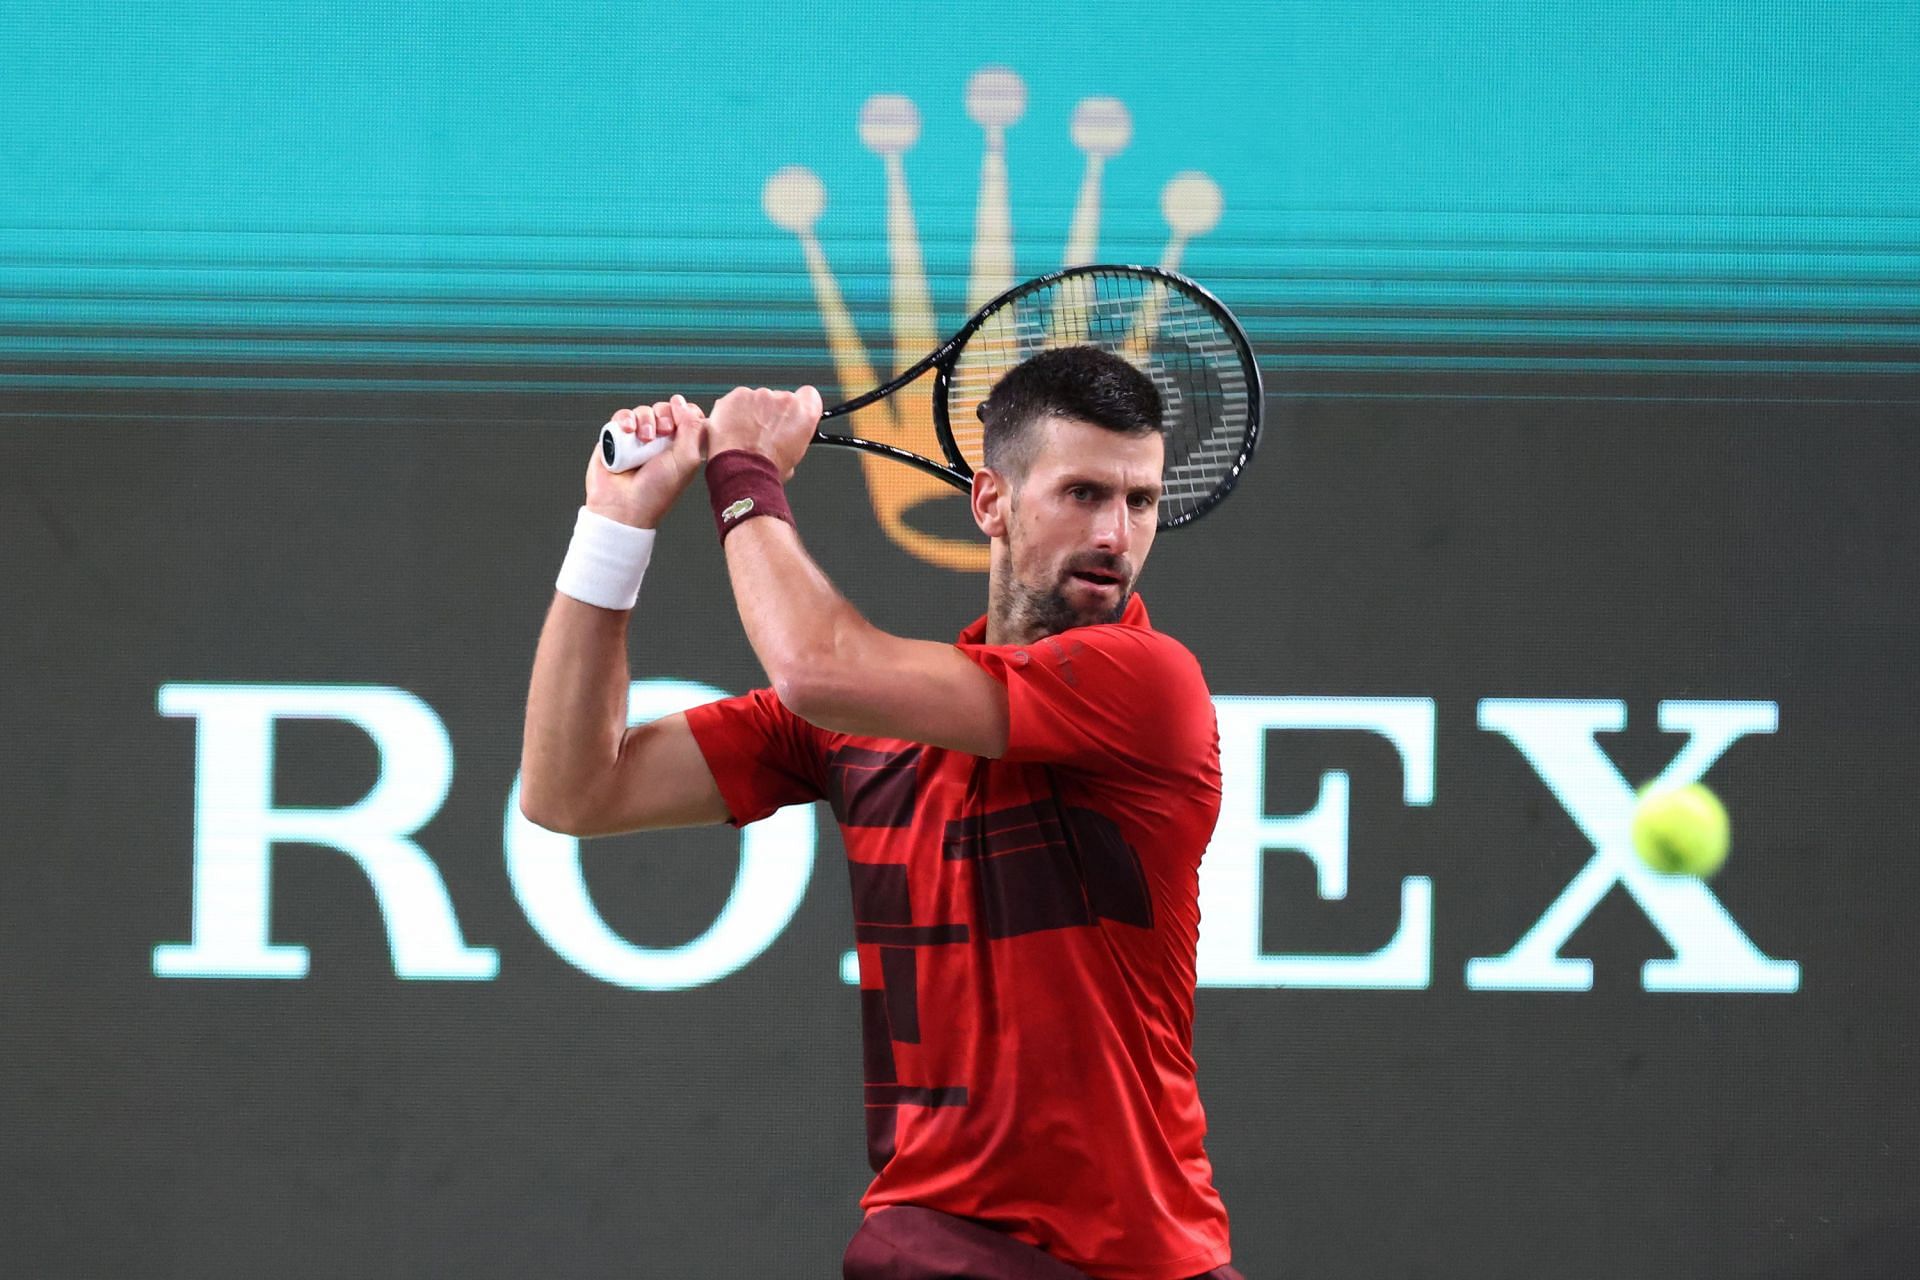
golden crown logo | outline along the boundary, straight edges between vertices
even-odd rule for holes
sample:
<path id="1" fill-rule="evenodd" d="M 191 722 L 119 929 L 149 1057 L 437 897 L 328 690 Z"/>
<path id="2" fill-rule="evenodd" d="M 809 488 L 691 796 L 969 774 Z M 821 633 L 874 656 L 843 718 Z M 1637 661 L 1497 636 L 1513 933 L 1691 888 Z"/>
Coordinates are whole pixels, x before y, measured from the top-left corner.
<path id="1" fill-rule="evenodd" d="M 920 113 L 913 102 L 902 95 L 870 96 L 859 114 L 859 137 L 885 164 L 893 361 L 896 375 L 933 350 L 944 336 L 934 316 L 903 159 L 920 137 Z M 985 68 L 970 78 L 965 95 L 966 112 L 985 131 L 966 306 L 971 313 L 1014 284 L 1014 248 L 1004 135 L 1026 113 L 1026 86 L 1019 76 L 1005 68 Z M 773 173 L 763 186 L 762 205 L 770 221 L 795 235 L 802 250 L 843 395 L 857 394 L 880 384 L 813 227 L 825 207 L 825 189 L 815 173 L 799 165 Z M 887 536 L 906 552 L 937 566 L 964 572 L 985 572 L 989 564 L 986 543 L 938 535 L 909 523 L 908 515 L 927 502 L 966 500 L 938 479 L 871 455 L 861 455 L 863 473 L 875 514 Z M 1072 115 L 1071 138 L 1085 160 L 1061 266 L 1091 263 L 1097 250 L 1104 165 L 1131 142 L 1132 119 L 1124 103 L 1108 96 L 1080 100 Z M 858 435 L 934 458 L 940 455 L 932 417 L 933 380 L 925 378 L 852 415 L 852 430 Z M 1177 270 L 1188 241 L 1214 229 L 1223 207 L 1219 188 L 1206 174 L 1190 171 L 1175 175 L 1162 188 L 1159 203 L 1170 233 L 1159 264 Z"/>

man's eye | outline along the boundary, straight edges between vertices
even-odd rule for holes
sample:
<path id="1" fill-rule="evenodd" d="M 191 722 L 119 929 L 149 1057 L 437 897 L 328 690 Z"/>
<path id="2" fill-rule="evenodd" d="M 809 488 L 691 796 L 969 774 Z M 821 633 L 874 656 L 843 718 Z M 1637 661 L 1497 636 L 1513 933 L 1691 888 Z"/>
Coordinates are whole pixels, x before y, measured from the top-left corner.
<path id="1" fill-rule="evenodd" d="M 1147 510 L 1157 505 L 1157 499 L 1150 495 L 1143 493 L 1137 493 L 1130 496 L 1130 506 L 1137 511 Z"/>
<path id="2" fill-rule="evenodd" d="M 1074 486 L 1069 489 L 1069 496 L 1075 500 L 1082 501 L 1086 500 L 1091 497 L 1091 489 L 1087 486 Z"/>

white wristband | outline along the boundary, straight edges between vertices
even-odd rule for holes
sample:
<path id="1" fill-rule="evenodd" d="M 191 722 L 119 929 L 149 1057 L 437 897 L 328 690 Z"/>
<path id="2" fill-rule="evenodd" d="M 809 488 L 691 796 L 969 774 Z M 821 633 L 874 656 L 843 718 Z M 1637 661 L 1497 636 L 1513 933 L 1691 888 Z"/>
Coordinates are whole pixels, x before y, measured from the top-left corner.
<path id="1" fill-rule="evenodd" d="M 555 584 L 558 591 L 592 606 L 623 611 L 632 610 L 650 558 L 656 531 L 636 528 L 580 507 L 571 543 Z"/>

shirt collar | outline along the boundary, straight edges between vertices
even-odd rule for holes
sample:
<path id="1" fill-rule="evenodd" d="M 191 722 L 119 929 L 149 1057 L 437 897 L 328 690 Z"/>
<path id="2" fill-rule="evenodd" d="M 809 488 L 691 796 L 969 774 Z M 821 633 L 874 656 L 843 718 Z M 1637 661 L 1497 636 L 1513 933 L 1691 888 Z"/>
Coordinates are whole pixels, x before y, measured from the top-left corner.
<path id="1" fill-rule="evenodd" d="M 1143 599 L 1137 592 L 1130 596 L 1121 616 L 1115 625 L 1122 625 L 1150 628 L 1149 616 Z M 984 643 L 988 620 L 985 614 L 959 633 L 957 643 L 975 645 Z"/>

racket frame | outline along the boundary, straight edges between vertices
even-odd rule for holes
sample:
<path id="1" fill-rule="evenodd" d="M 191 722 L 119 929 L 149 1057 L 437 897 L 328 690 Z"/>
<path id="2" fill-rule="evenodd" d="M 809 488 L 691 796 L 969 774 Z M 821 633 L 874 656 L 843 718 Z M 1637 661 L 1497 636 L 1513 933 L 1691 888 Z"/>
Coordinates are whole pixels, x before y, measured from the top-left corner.
<path id="1" fill-rule="evenodd" d="M 943 465 L 898 447 L 854 436 L 832 435 L 816 429 L 814 442 L 857 449 L 912 466 L 963 491 L 970 491 L 973 470 L 955 443 L 949 411 L 950 377 L 960 351 L 989 319 L 1021 298 L 1073 277 L 1098 273 L 1126 273 L 1157 280 L 1177 292 L 1191 297 L 1213 316 L 1233 344 L 1248 378 L 1248 423 L 1241 440 L 1239 454 L 1204 503 L 1173 518 L 1160 520 L 1159 529 L 1183 526 L 1204 515 L 1231 493 L 1257 446 L 1263 420 L 1264 390 L 1261 372 L 1243 328 L 1224 304 L 1201 284 L 1165 268 L 1128 264 L 1089 264 L 1063 268 L 1023 282 L 999 294 L 983 306 L 943 344 L 885 384 L 822 412 L 822 421 L 850 414 L 881 400 L 924 375 L 930 368 L 936 371 L 933 405 L 934 431 L 949 465 Z"/>

